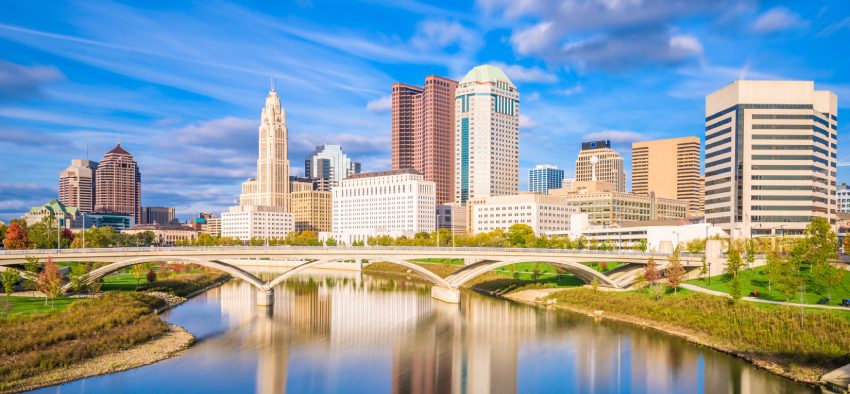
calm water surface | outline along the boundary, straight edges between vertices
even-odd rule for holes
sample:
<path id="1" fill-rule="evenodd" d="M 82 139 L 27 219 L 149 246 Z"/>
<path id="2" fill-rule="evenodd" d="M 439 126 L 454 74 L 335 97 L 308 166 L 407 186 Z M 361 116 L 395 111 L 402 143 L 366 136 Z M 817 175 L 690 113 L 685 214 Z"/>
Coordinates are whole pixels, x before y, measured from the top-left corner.
<path id="1" fill-rule="evenodd" d="M 542 310 L 468 292 L 463 294 L 460 306 L 431 300 L 428 286 L 420 282 L 394 278 L 318 271 L 291 280 L 277 288 L 274 308 L 255 307 L 255 292 L 251 285 L 234 280 L 164 314 L 164 320 L 182 326 L 199 338 L 199 342 L 181 356 L 138 369 L 80 380 L 38 391 L 45 393 L 220 393 L 522 393 L 796 393 L 815 392 L 812 388 L 769 374 L 735 358 L 651 330 L 559 312 Z"/>

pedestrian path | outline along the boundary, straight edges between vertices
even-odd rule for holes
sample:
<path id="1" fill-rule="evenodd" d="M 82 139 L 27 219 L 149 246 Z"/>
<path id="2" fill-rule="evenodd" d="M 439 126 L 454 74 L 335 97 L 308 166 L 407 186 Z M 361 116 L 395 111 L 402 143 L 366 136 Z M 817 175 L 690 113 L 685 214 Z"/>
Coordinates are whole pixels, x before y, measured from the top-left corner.
<path id="1" fill-rule="evenodd" d="M 742 300 L 747 301 L 760 303 L 798 307 L 821 309 L 826 309 L 841 310 L 850 312 L 850 308 L 830 305 L 808 304 L 793 303 L 769 300 L 746 296 L 741 298 Z M 688 284 L 680 284 L 679 287 L 689 290 L 722 297 L 731 298 L 730 294 L 714 290 L 704 288 L 699 286 Z"/>

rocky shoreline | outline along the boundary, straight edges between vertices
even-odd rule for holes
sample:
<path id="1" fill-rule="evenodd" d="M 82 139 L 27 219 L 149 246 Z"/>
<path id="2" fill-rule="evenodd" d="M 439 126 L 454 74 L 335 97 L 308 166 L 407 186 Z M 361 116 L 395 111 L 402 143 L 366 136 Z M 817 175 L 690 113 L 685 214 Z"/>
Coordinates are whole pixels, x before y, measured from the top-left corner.
<path id="1" fill-rule="evenodd" d="M 813 370 L 799 371 L 795 373 L 789 372 L 769 360 L 757 358 L 747 354 L 742 354 L 717 343 L 708 336 L 678 327 L 632 316 L 618 314 L 607 311 L 591 310 L 572 305 L 558 304 L 544 299 L 554 292 L 566 290 L 553 288 L 554 289 L 544 289 L 522 290 L 504 295 L 493 295 L 533 306 L 564 310 L 596 318 L 603 318 L 632 324 L 653 329 L 682 338 L 690 342 L 703 346 L 743 359 L 758 367 L 769 371 L 777 375 L 796 381 L 817 386 L 821 385 L 819 372 Z"/>

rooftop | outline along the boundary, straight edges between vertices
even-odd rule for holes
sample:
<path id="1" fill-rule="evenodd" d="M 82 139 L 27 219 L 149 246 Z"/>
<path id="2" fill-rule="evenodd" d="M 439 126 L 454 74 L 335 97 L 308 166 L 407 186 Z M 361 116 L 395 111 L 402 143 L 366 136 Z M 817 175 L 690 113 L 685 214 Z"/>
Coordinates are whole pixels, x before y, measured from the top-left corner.
<path id="1" fill-rule="evenodd" d="M 107 152 L 107 154 L 113 154 L 132 155 L 127 151 L 121 147 L 120 143 L 118 143 L 114 148 Z"/>
<path id="2" fill-rule="evenodd" d="M 498 67 L 491 65 L 481 65 L 475 67 L 467 73 L 465 77 L 459 83 L 476 82 L 487 82 L 499 80 L 506 82 L 513 85 L 511 81 L 503 71 Z"/>
<path id="3" fill-rule="evenodd" d="M 420 172 L 414 169 L 398 169 L 394 170 L 372 172 L 367 172 L 354 174 L 344 179 L 358 179 L 375 177 L 396 175 L 407 174 L 422 175 Z"/>

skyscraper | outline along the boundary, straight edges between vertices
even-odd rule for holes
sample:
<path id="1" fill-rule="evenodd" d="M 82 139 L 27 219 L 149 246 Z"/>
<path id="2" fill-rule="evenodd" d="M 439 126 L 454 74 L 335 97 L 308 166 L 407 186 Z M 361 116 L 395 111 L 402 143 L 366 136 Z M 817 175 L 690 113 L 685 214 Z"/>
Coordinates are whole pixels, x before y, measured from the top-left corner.
<path id="1" fill-rule="evenodd" d="M 176 222 L 175 208 L 171 207 L 158 207 L 146 206 L 142 208 L 142 216 L 140 224 L 150 224 L 165 225 L 172 224 Z"/>
<path id="2" fill-rule="evenodd" d="M 462 79 L 456 91 L 455 108 L 455 202 L 464 204 L 471 199 L 514 194 L 518 193 L 519 115 L 519 92 L 502 70 L 492 65 L 482 65 L 474 68 Z"/>
<path id="3" fill-rule="evenodd" d="M 281 207 L 288 210 L 289 193 L 289 169 L 286 118 L 285 110 L 281 106 L 279 96 L 274 86 L 271 87 L 261 114 L 261 121 L 259 129 L 259 152 L 257 164 L 257 174 L 256 178 L 249 179 L 242 184 L 242 192 L 240 199 L 240 206 L 256 206 Z"/>
<path id="4" fill-rule="evenodd" d="M 592 180 L 606 182 L 613 184 L 616 192 L 625 192 L 625 185 L 624 160 L 617 152 L 612 149 L 609 140 L 583 142 L 576 163 L 576 181 L 590 181 Z M 592 161 L 596 161 L 595 165 Z"/>
<path id="5" fill-rule="evenodd" d="M 722 228 L 737 237 L 784 234 L 799 235 L 813 217 L 824 217 L 834 224 L 836 206 L 837 96 L 829 91 L 815 91 L 813 81 L 736 81 L 706 97 L 705 142 L 705 207 L 706 221 Z"/>
<path id="6" fill-rule="evenodd" d="M 310 178 L 326 179 L 330 181 L 329 183 L 330 187 L 338 186 L 343 179 L 354 174 L 361 172 L 361 163 L 353 161 L 344 153 L 340 145 L 320 145 L 309 155 L 305 161 L 305 177 Z"/>
<path id="7" fill-rule="evenodd" d="M 285 112 L 280 103 L 280 99 L 273 82 L 266 99 L 265 106 L 262 110 L 259 131 L 259 151 L 257 165 L 257 176 L 243 182 L 240 197 L 239 206 L 230 207 L 228 211 L 221 214 L 221 233 L 223 237 L 232 237 L 247 241 L 253 238 L 261 238 L 265 239 L 286 237 L 294 229 L 293 216 L 290 211 L 288 146 L 288 135 Z"/>
<path id="8" fill-rule="evenodd" d="M 59 174 L 59 201 L 66 206 L 71 207 L 76 207 L 80 213 L 87 213 L 92 211 L 95 207 L 96 195 L 96 172 L 98 163 L 90 160 L 72 160 L 71 165 Z"/>
<path id="9" fill-rule="evenodd" d="M 647 195 L 653 191 L 657 197 L 676 199 L 689 202 L 689 212 L 696 213 L 702 211 L 700 191 L 700 172 L 701 146 L 699 136 L 685 137 L 651 141 L 636 142 L 632 144 L 632 193 Z"/>
<path id="10" fill-rule="evenodd" d="M 96 194 L 94 211 L 98 212 L 121 213 L 132 216 L 137 224 L 141 218 L 141 177 L 137 162 L 133 158 L 133 156 L 118 143 L 113 149 L 106 153 L 98 165 L 96 177 Z"/>
<path id="11" fill-rule="evenodd" d="M 529 171 L 529 191 L 533 193 L 548 194 L 549 189 L 556 189 L 561 188 L 564 177 L 564 171 L 554 166 L 546 164 L 538 165 Z"/>
<path id="12" fill-rule="evenodd" d="M 452 201 L 454 180 L 454 110 L 455 91 L 458 85 L 456 81 L 433 75 L 426 77 L 424 88 L 398 83 L 392 85 L 392 169 L 415 169 L 424 175 L 425 180 L 434 181 L 437 186 L 437 204 Z"/>

